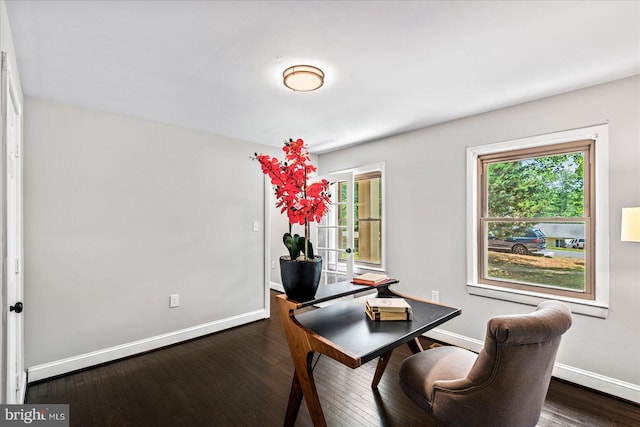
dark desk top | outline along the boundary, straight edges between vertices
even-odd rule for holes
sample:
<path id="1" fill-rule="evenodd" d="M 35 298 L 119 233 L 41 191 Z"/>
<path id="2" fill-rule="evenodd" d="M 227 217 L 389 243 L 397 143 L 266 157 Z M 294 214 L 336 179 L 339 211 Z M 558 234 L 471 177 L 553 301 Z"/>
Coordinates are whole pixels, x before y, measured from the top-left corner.
<path id="1" fill-rule="evenodd" d="M 311 306 L 320 303 L 363 292 L 387 287 L 391 285 L 400 282 L 396 279 L 390 279 L 376 286 L 362 285 L 354 284 L 348 281 L 346 281 L 330 284 L 323 284 L 319 285 L 317 292 L 314 298 L 311 300 L 300 302 L 289 300 L 297 304 L 297 308 L 301 308 Z"/>
<path id="2" fill-rule="evenodd" d="M 296 320 L 302 325 L 323 338 L 327 339 L 344 352 L 360 359 L 363 364 L 377 357 L 439 325 L 461 314 L 460 309 L 405 298 L 412 308 L 413 314 L 413 321 L 382 321 L 376 322 L 369 319 L 365 312 L 365 306 L 366 296 L 351 300 L 341 301 L 333 305 L 319 309 L 295 315 Z"/>

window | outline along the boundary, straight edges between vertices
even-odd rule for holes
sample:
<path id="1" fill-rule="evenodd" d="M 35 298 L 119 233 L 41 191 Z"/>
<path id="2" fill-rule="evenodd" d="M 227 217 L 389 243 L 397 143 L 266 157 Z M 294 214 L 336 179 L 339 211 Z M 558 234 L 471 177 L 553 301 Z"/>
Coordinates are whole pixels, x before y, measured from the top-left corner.
<path id="1" fill-rule="evenodd" d="M 528 148 L 478 156 L 479 204 L 478 227 L 480 283 L 565 295 L 594 300 L 593 272 L 593 230 L 595 223 L 591 214 L 596 205 L 592 197 L 593 155 L 593 139 L 542 147 Z M 580 247 L 568 244 L 580 239 L 584 242 Z"/>
<path id="2" fill-rule="evenodd" d="M 603 125 L 523 139 L 467 148 L 468 182 L 468 292 L 473 294 L 535 305 L 544 299 L 555 298 L 570 303 L 573 311 L 606 318 L 609 297 L 608 264 L 608 149 L 607 126 Z"/>
<path id="3" fill-rule="evenodd" d="M 382 242 L 382 201 L 381 170 L 367 173 L 354 176 L 354 242 L 355 246 L 354 253 L 356 262 L 379 266 L 381 265 Z"/>

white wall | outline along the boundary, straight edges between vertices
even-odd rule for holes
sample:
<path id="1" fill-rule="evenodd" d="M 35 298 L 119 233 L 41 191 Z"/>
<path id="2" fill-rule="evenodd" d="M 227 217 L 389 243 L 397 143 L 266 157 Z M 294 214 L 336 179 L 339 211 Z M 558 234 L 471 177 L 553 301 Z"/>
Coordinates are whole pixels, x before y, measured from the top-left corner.
<path id="1" fill-rule="evenodd" d="M 270 225 L 270 276 L 271 288 L 279 291 L 284 292 L 282 285 L 279 261 L 280 257 L 289 254 L 283 243 L 283 235 L 289 231 L 288 219 L 285 213 L 281 213 L 279 208 L 274 207 L 277 201 L 273 191 L 270 191 L 269 195 L 270 197 L 268 204 Z M 291 232 L 300 234 L 304 233 L 303 227 L 294 225 Z"/>
<path id="2" fill-rule="evenodd" d="M 532 307 L 466 294 L 466 147 L 532 136 L 609 122 L 610 158 L 610 304 L 609 317 L 605 320 L 574 314 L 574 325 L 564 337 L 557 361 L 566 368 L 559 374 L 571 380 L 640 402 L 640 244 L 620 242 L 620 219 L 622 206 L 640 206 L 640 77 L 635 77 L 444 124 L 354 147 L 320 155 L 320 172 L 324 174 L 354 166 L 386 161 L 386 185 L 388 272 L 401 280 L 397 290 L 428 299 L 432 290 L 439 290 L 442 303 L 462 307 L 463 315 L 439 327 L 447 332 L 461 335 L 463 339 L 484 340 L 486 320 L 495 315 L 530 312 Z"/>
<path id="3" fill-rule="evenodd" d="M 200 132 L 55 103 L 26 96 L 24 165 L 25 247 L 26 363 L 33 381 L 32 368 L 173 332 L 229 319 L 242 319 L 249 313 L 261 312 L 265 308 L 264 265 L 264 186 L 259 167 L 248 157 L 265 147 Z M 180 308 L 169 309 L 169 294 L 180 293 Z M 254 219 L 260 221 L 260 232 L 251 232 Z"/>

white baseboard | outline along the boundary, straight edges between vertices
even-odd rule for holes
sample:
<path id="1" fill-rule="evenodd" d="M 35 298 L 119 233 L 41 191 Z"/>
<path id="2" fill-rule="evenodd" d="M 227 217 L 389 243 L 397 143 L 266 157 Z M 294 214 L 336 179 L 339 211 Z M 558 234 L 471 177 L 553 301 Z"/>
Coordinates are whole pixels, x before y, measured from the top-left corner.
<path id="1" fill-rule="evenodd" d="M 484 341 L 481 341 L 457 334 L 439 329 L 440 328 L 435 328 L 424 334 L 427 337 L 452 345 L 470 350 L 477 353 L 484 347 Z"/>
<path id="2" fill-rule="evenodd" d="M 34 366 L 28 368 L 28 381 L 33 382 L 75 371 L 152 350 L 209 334 L 269 317 L 269 313 L 263 309 L 219 320 L 140 340 L 51 362 Z"/>
<path id="3" fill-rule="evenodd" d="M 570 382 L 636 403 L 640 403 L 640 385 L 630 383 L 595 373 L 559 363 L 554 364 L 553 376 Z M 482 349 L 484 342 L 446 331 L 437 328 L 425 333 L 426 337 L 473 351 L 478 352 Z"/>
<path id="4" fill-rule="evenodd" d="M 570 366 L 558 363 L 556 363 L 553 372 L 553 376 L 573 383 L 633 402 L 640 403 L 640 385 L 630 383 L 620 380 Z"/>
<path id="5" fill-rule="evenodd" d="M 272 289 L 283 293 L 285 292 L 283 287 L 281 284 L 274 282 L 271 281 L 270 284 L 270 289 Z"/>

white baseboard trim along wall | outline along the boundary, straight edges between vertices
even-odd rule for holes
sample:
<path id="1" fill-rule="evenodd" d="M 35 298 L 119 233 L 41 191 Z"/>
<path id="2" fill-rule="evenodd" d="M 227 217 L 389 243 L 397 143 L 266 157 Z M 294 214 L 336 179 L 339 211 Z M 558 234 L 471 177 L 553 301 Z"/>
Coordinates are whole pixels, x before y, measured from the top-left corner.
<path id="1" fill-rule="evenodd" d="M 28 381 L 33 382 L 68 373 L 93 366 L 131 356 L 213 333 L 269 317 L 269 313 L 263 309 L 191 327 L 176 331 L 112 347 L 39 365 L 28 367 Z"/>
<path id="2" fill-rule="evenodd" d="M 640 404 L 640 385 L 630 383 L 559 363 L 555 363 L 553 373 L 554 377 L 627 400 Z M 478 352 L 482 349 L 484 342 L 446 331 L 437 328 L 425 333 L 426 337 L 473 351 Z"/>

